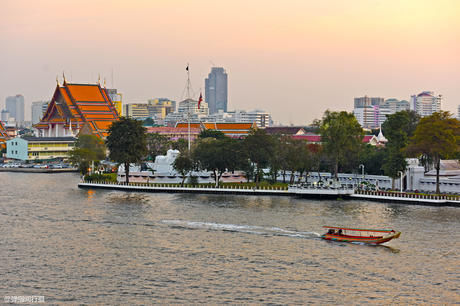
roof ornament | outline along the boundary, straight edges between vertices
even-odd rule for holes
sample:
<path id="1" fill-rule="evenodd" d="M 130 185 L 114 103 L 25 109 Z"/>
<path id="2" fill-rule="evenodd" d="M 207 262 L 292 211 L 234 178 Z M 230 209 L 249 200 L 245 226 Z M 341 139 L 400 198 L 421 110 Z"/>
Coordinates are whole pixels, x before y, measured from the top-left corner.
<path id="1" fill-rule="evenodd" d="M 98 75 L 98 83 L 97 81 L 98 85 L 100 85 L 101 78 L 99 73 Z"/>
<path id="2" fill-rule="evenodd" d="M 64 70 L 62 74 L 63 76 L 63 84 L 67 83 L 66 82 L 66 78 L 65 77 Z"/>
<path id="3" fill-rule="evenodd" d="M 56 80 L 57 86 L 60 86 L 58 78 L 58 75 L 56 75 Z"/>
<path id="4" fill-rule="evenodd" d="M 106 78 L 104 78 L 104 82 L 103 85 L 105 89 L 106 87 Z"/>

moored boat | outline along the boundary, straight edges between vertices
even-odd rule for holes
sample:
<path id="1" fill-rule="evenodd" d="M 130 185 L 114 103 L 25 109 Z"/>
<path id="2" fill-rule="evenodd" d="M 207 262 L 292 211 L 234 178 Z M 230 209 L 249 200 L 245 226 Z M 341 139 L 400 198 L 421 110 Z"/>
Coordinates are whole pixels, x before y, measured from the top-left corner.
<path id="1" fill-rule="evenodd" d="M 380 229 L 356 229 L 350 228 L 340 227 L 322 226 L 329 231 L 320 237 L 326 240 L 346 242 L 357 242 L 369 244 L 379 244 L 387 242 L 393 239 L 399 238 L 401 232 L 396 231 L 392 230 Z"/>

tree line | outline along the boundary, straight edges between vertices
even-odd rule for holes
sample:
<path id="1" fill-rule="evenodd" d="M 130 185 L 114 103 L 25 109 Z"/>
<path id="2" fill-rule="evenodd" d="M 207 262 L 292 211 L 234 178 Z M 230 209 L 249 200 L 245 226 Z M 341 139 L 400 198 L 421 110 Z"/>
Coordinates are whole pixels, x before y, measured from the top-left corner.
<path id="1" fill-rule="evenodd" d="M 363 143 L 364 132 L 352 113 L 326 111 L 321 119 L 314 122 L 321 136 L 321 144 L 308 143 L 285 135 L 268 135 L 263 128 L 252 130 L 247 137 L 239 139 L 227 138 L 222 132 L 214 130 L 203 130 L 188 151 L 187 141 L 183 139 L 172 141 L 166 137 L 158 134 L 147 134 L 140 121 L 122 117 L 110 127 L 108 136 L 105 142 L 111 160 L 124 164 L 126 171 L 126 181 L 129 182 L 129 164 L 155 159 L 156 155 L 164 155 L 169 148 L 178 149 L 180 153 L 173 166 L 184 179 L 193 170 L 212 171 L 216 186 L 224 172 L 237 170 L 244 171 L 246 180 L 257 184 L 264 180 L 268 180 L 274 184 L 280 175 L 285 183 L 294 183 L 295 176 L 286 174 L 297 173 L 297 182 L 306 181 L 310 172 L 331 171 L 336 179 L 339 172 L 357 173 L 359 165 L 363 165 L 367 174 L 384 175 L 397 178 L 399 171 L 405 172 L 407 166 L 406 157 L 418 157 L 426 166 L 433 165 L 437 171 L 437 190 L 439 194 L 439 176 L 440 160 L 448 158 L 460 158 L 460 122 L 447 112 L 439 112 L 427 117 L 421 118 L 412 111 L 403 111 L 388 116 L 381 128 L 389 142 L 383 147 Z M 80 164 L 87 165 L 87 161 L 102 157 L 101 150 L 105 150 L 102 140 L 85 143 L 84 138 L 93 137 L 81 135 L 77 143 L 71 158 Z M 85 155 L 96 142 L 99 154 Z"/>

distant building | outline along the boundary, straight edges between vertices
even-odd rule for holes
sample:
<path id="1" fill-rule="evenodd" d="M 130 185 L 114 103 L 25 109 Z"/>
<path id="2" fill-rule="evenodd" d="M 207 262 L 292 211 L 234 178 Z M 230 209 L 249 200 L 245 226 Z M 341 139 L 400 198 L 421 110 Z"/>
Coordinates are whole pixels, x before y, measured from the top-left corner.
<path id="1" fill-rule="evenodd" d="M 146 103 L 130 103 L 124 105 L 124 110 L 123 114 L 127 117 L 140 120 L 143 120 L 149 117 L 149 113 L 148 106 Z"/>
<path id="2" fill-rule="evenodd" d="M 217 113 L 211 114 L 205 118 L 203 118 L 203 121 L 217 122 L 226 123 L 232 123 L 236 122 L 245 123 L 255 123 L 260 128 L 265 128 L 273 125 L 273 121 L 270 113 L 260 110 L 248 111 L 242 110 L 238 110 L 226 112 L 219 110 Z"/>
<path id="3" fill-rule="evenodd" d="M 384 103 L 380 106 L 383 108 L 386 108 L 391 110 L 391 114 L 393 114 L 397 112 L 406 110 L 410 110 L 410 104 L 408 101 L 404 100 L 400 100 L 393 98 L 389 99 L 386 99 Z"/>
<path id="4" fill-rule="evenodd" d="M 107 92 L 110 99 L 114 105 L 116 110 L 117 110 L 119 116 L 122 116 L 122 94 L 117 92 L 117 89 L 106 89 Z"/>
<path id="5" fill-rule="evenodd" d="M 64 80 L 63 86 L 57 84 L 55 91 L 51 100 L 43 117 L 39 123 L 34 125 L 38 132 L 38 137 L 72 137 L 81 134 L 89 134 L 104 138 L 108 135 L 108 130 L 111 124 L 119 119 L 118 112 L 108 96 L 106 89 L 97 84 L 82 84 L 68 83 Z"/>
<path id="6" fill-rule="evenodd" d="M 460 120 L 460 104 L 458 107 L 458 112 L 457 119 Z"/>
<path id="7" fill-rule="evenodd" d="M 208 76 L 205 80 L 205 100 L 209 106 L 209 113 L 213 114 L 219 111 L 227 112 L 228 100 L 228 81 L 227 74 L 223 67 L 212 67 L 211 71 Z"/>
<path id="8" fill-rule="evenodd" d="M 168 114 L 173 113 L 176 111 L 176 101 L 173 101 L 166 98 L 154 98 L 156 99 L 152 99 L 148 100 L 148 104 L 149 114 L 150 117 L 155 117 L 159 119 L 165 119 Z"/>
<path id="9" fill-rule="evenodd" d="M 389 109 L 385 108 L 385 99 L 381 97 L 371 97 L 365 96 L 363 97 L 354 98 L 354 108 L 353 112 L 356 118 L 362 127 L 371 129 L 379 127 L 386 119 L 386 115 L 390 114 L 391 112 Z"/>
<path id="10" fill-rule="evenodd" d="M 10 114 L 8 110 L 5 109 L 1 111 L 1 113 L 0 120 L 6 123 L 7 122 L 9 121 Z"/>
<path id="11" fill-rule="evenodd" d="M 234 138 L 239 138 L 247 136 L 252 129 L 257 129 L 257 125 L 254 123 L 227 123 L 205 122 L 194 122 L 190 124 L 190 128 L 198 128 L 202 130 L 216 130 L 220 131 L 229 137 Z M 188 123 L 184 122 L 179 122 L 181 123 L 177 123 L 176 128 L 188 128 Z"/>
<path id="12" fill-rule="evenodd" d="M 362 97 L 354 98 L 354 108 L 361 108 L 369 106 L 379 106 L 384 103 L 384 98 L 380 97 L 371 97 L 366 96 Z"/>
<path id="13" fill-rule="evenodd" d="M 147 127 L 147 133 L 156 133 L 167 137 L 171 140 L 186 139 L 188 139 L 188 124 L 187 127 Z M 193 141 L 197 138 L 201 131 L 201 128 L 197 127 L 191 127 L 190 132 L 190 136 L 192 141 Z"/>
<path id="14" fill-rule="evenodd" d="M 9 113 L 10 118 L 14 118 L 18 125 L 21 125 L 24 120 L 24 98 L 22 95 L 18 94 L 19 95 L 7 97 L 5 101 L 5 108 Z"/>
<path id="15" fill-rule="evenodd" d="M 7 140 L 7 150 L 6 157 L 8 158 L 26 161 L 29 160 L 46 160 L 67 158 L 71 150 L 73 149 L 76 138 L 72 137 L 33 137 L 25 136 L 21 138 L 19 137 Z"/>
<path id="16" fill-rule="evenodd" d="M 436 96 L 433 91 L 425 91 L 419 94 L 411 96 L 411 101 L 413 110 L 422 117 L 429 116 L 435 112 L 439 112 L 441 110 L 442 96 L 440 95 Z"/>
<path id="17" fill-rule="evenodd" d="M 32 102 L 31 111 L 32 120 L 32 124 L 36 124 L 39 123 L 43 116 L 46 111 L 47 107 L 49 102 L 45 101 L 39 101 L 35 102 Z"/>

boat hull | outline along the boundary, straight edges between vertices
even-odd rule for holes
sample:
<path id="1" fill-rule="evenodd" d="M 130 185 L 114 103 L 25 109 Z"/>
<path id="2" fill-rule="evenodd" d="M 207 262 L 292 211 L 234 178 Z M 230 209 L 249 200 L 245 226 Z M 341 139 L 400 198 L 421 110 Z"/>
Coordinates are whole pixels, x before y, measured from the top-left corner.
<path id="1" fill-rule="evenodd" d="M 393 239 L 399 238 L 401 232 L 394 232 L 396 233 L 390 235 L 384 236 L 373 237 L 371 236 L 353 236 L 347 235 L 329 234 L 325 234 L 320 237 L 326 240 L 344 242 L 356 242 L 370 244 L 379 244 L 387 242 Z"/>

